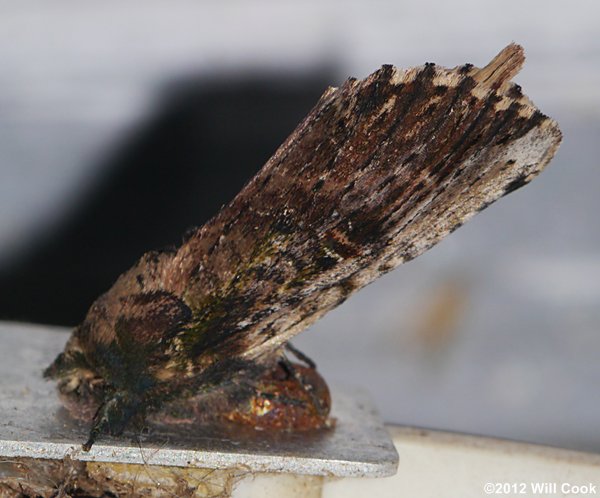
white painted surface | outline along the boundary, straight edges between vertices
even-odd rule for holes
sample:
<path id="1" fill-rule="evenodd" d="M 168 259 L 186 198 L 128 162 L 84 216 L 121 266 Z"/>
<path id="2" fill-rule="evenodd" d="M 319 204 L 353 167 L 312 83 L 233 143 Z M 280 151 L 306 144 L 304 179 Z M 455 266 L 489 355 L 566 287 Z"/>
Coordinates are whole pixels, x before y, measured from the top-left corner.
<path id="1" fill-rule="evenodd" d="M 455 434 L 389 427 L 400 457 L 399 471 L 394 477 L 378 479 L 344 479 L 325 483 L 322 498 L 362 498 L 367 496 L 381 498 L 413 497 L 418 498 L 502 496 L 583 496 L 585 493 L 574 493 L 576 486 L 592 485 L 590 496 L 600 496 L 600 455 L 586 454 L 499 440 Z M 498 489 L 508 492 L 498 493 Z M 485 492 L 491 489 L 492 493 Z"/>
<path id="2" fill-rule="evenodd" d="M 385 478 L 359 478 L 325 479 L 286 475 L 260 475 L 243 479 L 234 490 L 233 498 L 275 497 L 288 498 L 363 498 L 367 497 L 378 498 L 473 498 L 485 496 L 533 497 L 600 496 L 600 454 L 583 453 L 496 439 L 394 426 L 389 429 L 400 456 L 400 466 L 396 476 Z"/>

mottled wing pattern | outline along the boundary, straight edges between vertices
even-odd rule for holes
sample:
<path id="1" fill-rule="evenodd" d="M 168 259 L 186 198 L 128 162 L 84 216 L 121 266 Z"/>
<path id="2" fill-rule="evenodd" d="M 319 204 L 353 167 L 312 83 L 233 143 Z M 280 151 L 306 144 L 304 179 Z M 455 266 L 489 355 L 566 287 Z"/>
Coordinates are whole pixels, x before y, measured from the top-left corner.
<path id="1" fill-rule="evenodd" d="M 174 337 L 174 356 L 203 364 L 202 359 L 235 354 L 250 360 L 268 355 L 360 288 L 396 266 L 421 254 L 498 198 L 531 181 L 551 159 L 562 137 L 556 123 L 538 111 L 511 80 L 525 61 L 521 46 L 509 45 L 482 70 L 468 65 L 449 70 L 430 64 L 405 71 L 387 65 L 363 80 L 350 79 L 339 88 L 329 88 L 306 118 L 256 176 L 217 216 L 191 236 L 165 265 L 160 278 L 161 287 L 180 297 L 193 311 L 192 322 Z"/>

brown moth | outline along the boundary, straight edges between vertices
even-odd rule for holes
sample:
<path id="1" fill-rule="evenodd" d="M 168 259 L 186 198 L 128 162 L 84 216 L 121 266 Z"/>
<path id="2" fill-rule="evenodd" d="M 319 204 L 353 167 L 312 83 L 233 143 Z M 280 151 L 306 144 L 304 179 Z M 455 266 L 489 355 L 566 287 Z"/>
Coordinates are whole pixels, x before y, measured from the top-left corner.
<path id="1" fill-rule="evenodd" d="M 314 108 L 254 178 L 214 218 L 189 236 L 175 252 L 146 252 L 134 267 L 119 277 L 111 289 L 93 303 L 84 321 L 74 330 L 65 350 L 46 371 L 46 376 L 59 379 L 59 389 L 71 414 L 92 422 L 87 450 L 101 433 L 120 434 L 133 417 L 194 423 L 217 419 L 265 428 L 301 429 L 326 426 L 330 403 L 328 389 L 308 359 L 295 352 L 305 366 L 293 364 L 285 356 L 289 340 L 358 290 L 395 267 L 418 256 L 497 199 L 530 182 L 552 158 L 562 138 L 557 124 L 539 111 L 511 80 L 525 61 L 522 47 L 511 43 L 482 70 L 468 64 L 448 70 L 430 63 L 404 71 L 387 65 L 363 80 L 349 79 L 339 88 L 328 88 Z"/>

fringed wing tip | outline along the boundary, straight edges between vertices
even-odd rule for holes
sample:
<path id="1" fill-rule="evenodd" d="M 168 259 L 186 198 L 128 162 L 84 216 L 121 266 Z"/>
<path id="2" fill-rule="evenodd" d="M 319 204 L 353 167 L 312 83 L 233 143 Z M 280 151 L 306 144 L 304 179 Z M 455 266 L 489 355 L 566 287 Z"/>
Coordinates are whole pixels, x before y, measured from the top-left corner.
<path id="1" fill-rule="evenodd" d="M 473 76 L 481 87 L 485 87 L 495 90 L 507 83 L 521 70 L 525 61 L 525 55 L 523 47 L 515 43 L 511 43 L 501 51 L 484 67 L 476 71 Z"/>

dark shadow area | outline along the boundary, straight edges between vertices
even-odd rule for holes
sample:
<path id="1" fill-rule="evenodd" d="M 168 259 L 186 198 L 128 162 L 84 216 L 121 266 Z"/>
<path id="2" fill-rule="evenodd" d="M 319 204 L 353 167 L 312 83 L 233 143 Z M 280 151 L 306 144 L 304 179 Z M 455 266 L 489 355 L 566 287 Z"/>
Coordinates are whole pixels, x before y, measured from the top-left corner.
<path id="1" fill-rule="evenodd" d="M 119 274 L 127 269 L 147 250 L 178 244 L 187 229 L 204 223 L 229 201 L 266 161 L 312 107 L 333 78 L 327 71 L 317 71 L 309 76 L 239 76 L 220 79 L 192 79 L 167 87 L 153 117 L 126 138 L 96 170 L 103 172 L 98 181 L 49 236 L 40 236 L 30 251 L 4 263 L 0 270 L 0 318 L 69 326 L 80 321 L 95 298 L 110 287 Z"/>

